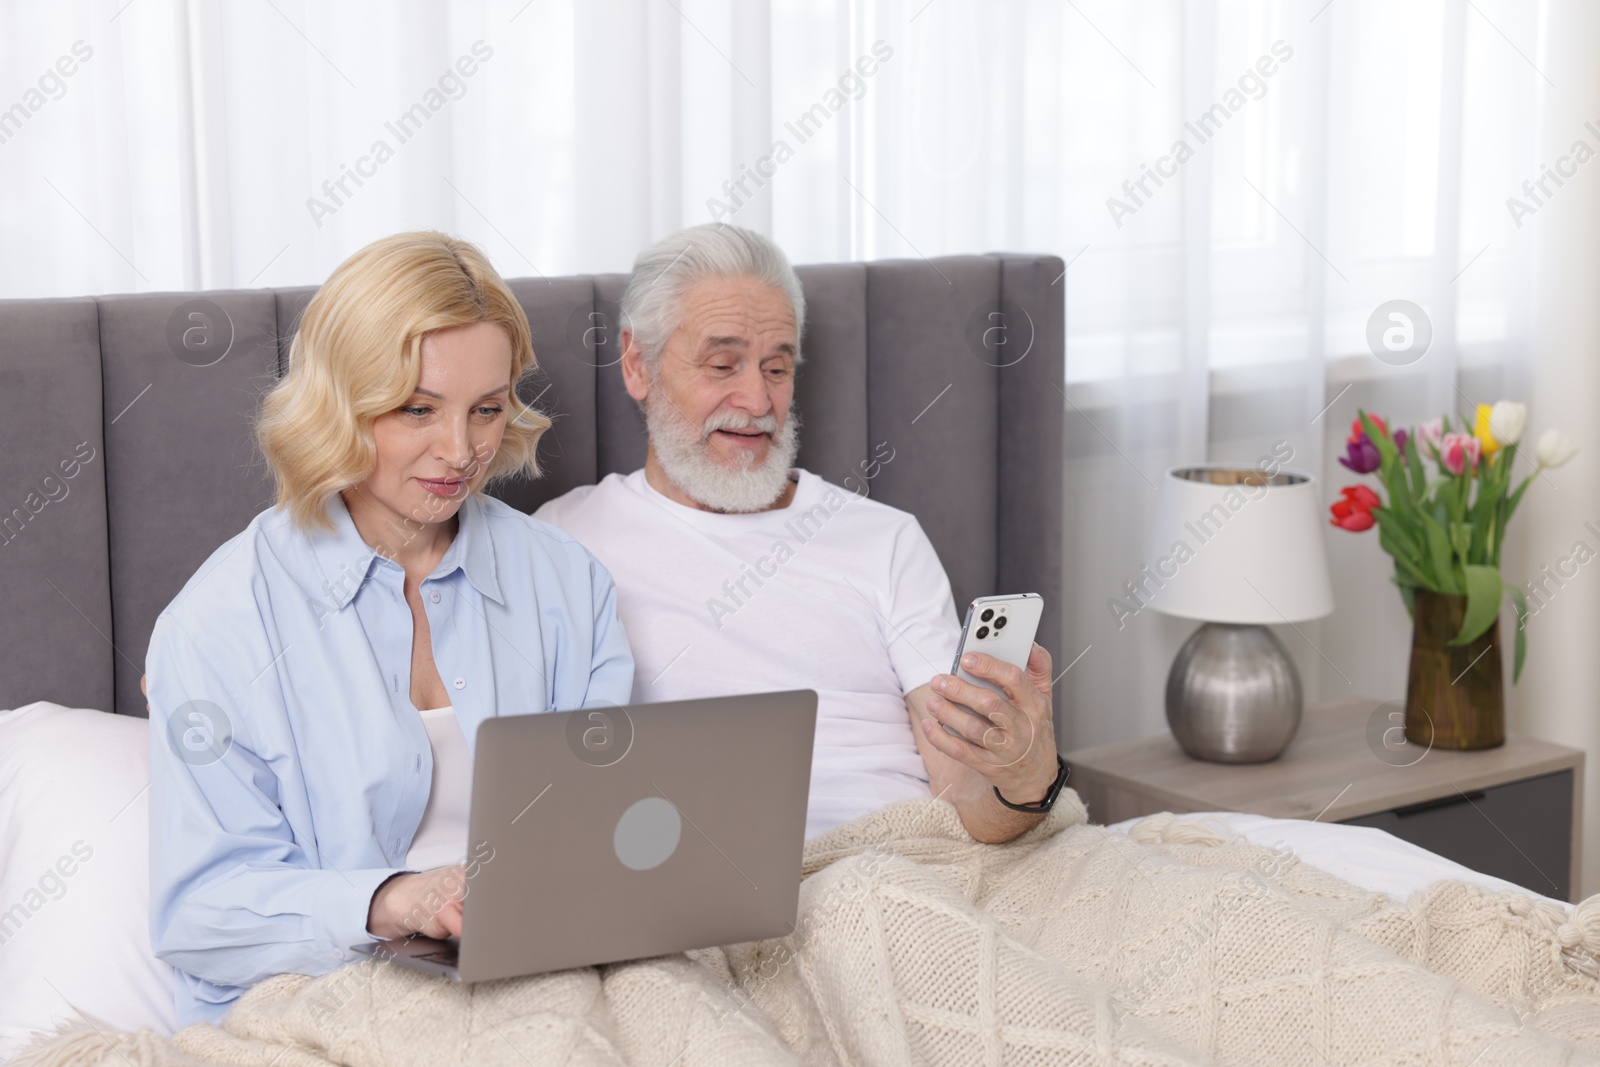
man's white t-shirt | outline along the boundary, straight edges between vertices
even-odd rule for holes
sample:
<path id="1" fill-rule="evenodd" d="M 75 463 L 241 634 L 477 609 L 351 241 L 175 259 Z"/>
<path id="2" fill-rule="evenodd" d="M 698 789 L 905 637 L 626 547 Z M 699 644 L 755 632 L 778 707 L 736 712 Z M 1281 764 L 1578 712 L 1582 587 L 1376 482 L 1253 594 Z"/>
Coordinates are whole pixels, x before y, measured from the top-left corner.
<path id="1" fill-rule="evenodd" d="M 680 505 L 652 488 L 641 470 L 574 490 L 540 508 L 535 516 L 568 532 L 601 561 L 617 584 L 618 609 L 635 657 L 633 700 L 639 703 L 805 688 L 819 693 L 806 836 L 811 837 L 893 801 L 930 796 L 927 773 L 913 735 L 904 695 L 951 668 L 960 632 L 949 581 L 929 540 L 913 516 L 833 485 L 802 469 L 789 507 L 755 514 L 718 514 Z"/>

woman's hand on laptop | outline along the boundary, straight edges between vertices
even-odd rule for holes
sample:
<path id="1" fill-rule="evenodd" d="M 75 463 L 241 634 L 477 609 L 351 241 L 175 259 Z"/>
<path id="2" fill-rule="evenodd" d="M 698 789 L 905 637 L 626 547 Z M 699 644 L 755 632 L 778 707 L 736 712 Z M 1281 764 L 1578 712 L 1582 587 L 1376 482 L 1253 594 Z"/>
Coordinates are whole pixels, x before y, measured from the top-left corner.
<path id="1" fill-rule="evenodd" d="M 433 938 L 459 937 L 462 929 L 462 903 L 466 894 L 467 878 L 464 866 L 454 865 L 417 873 L 403 873 L 387 879 L 374 894 L 369 910 L 367 929 L 372 936 L 384 940 L 407 936 L 414 933 Z"/>

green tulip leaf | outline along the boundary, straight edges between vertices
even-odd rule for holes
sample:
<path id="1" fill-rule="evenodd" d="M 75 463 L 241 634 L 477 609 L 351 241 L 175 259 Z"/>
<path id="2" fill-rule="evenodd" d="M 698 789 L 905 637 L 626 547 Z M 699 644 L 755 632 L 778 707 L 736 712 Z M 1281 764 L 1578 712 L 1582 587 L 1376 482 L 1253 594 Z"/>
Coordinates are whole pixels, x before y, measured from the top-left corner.
<path id="1" fill-rule="evenodd" d="M 1517 615 L 1517 624 L 1514 645 L 1514 684 L 1520 680 L 1526 653 L 1526 626 L 1529 615 L 1525 593 L 1522 588 L 1507 581 L 1505 589 L 1512 599 Z"/>
<path id="2" fill-rule="evenodd" d="M 1409 547 L 1394 530 L 1392 519 L 1386 516 L 1384 510 L 1373 512 L 1378 519 L 1380 545 L 1390 556 L 1395 563 L 1397 574 L 1404 574 L 1416 585 L 1422 588 L 1432 588 L 1433 583 L 1425 572 L 1425 568 L 1416 559 Z"/>
<path id="3" fill-rule="evenodd" d="M 1504 584 L 1498 570 L 1492 567 L 1479 565 L 1464 566 L 1467 604 L 1461 630 L 1448 644 L 1454 646 L 1469 644 L 1487 631 L 1496 619 L 1502 599 Z"/>
<path id="4" fill-rule="evenodd" d="M 1459 596 L 1462 591 L 1456 579 L 1456 569 L 1453 565 L 1452 551 L 1442 523 L 1428 515 L 1423 524 L 1434 582 L 1435 591 Z"/>
<path id="5" fill-rule="evenodd" d="M 1379 453 L 1382 460 L 1393 460 L 1399 452 L 1386 433 L 1380 431 L 1369 415 L 1363 410 L 1359 410 L 1358 415 L 1362 428 Z"/>
<path id="6" fill-rule="evenodd" d="M 1522 499 L 1525 492 L 1533 480 L 1535 475 L 1530 474 L 1508 498 L 1502 517 L 1502 525 L 1508 525 Z"/>
<path id="7" fill-rule="evenodd" d="M 1414 501 L 1421 501 L 1427 496 L 1428 486 L 1426 475 L 1421 458 L 1421 442 L 1413 439 L 1408 441 L 1406 453 L 1403 462 L 1411 487 L 1411 496 Z"/>

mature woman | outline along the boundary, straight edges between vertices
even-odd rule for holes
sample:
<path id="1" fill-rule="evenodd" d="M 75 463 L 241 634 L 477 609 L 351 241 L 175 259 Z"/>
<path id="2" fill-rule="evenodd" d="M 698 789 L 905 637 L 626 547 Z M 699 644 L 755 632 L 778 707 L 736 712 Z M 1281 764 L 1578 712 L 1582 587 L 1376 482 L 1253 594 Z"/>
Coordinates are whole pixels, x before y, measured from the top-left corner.
<path id="1" fill-rule="evenodd" d="M 471 245 L 434 232 L 380 239 L 343 263 L 311 301 L 291 349 L 288 373 L 264 400 L 257 438 L 278 484 L 278 501 L 213 554 L 157 620 L 147 658 L 151 720 L 152 941 L 157 954 L 177 968 L 176 1004 L 183 1023 L 219 1019 L 245 988 L 276 973 L 322 974 L 339 966 L 353 943 L 413 933 L 459 935 L 472 752 L 478 724 L 488 717 L 628 702 L 633 666 L 608 573 L 572 538 L 482 493 L 487 482 L 523 471 L 536 476 L 535 445 L 550 421 L 517 400 L 516 383 L 536 366 L 525 314 L 482 254 Z"/>

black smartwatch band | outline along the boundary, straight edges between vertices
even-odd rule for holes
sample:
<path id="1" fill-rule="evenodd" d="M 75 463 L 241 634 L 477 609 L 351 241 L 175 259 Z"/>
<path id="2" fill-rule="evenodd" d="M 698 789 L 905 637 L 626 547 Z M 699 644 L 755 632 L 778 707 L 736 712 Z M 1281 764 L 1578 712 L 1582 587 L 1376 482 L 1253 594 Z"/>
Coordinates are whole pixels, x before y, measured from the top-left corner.
<path id="1" fill-rule="evenodd" d="M 1013 810 L 1030 814 L 1044 814 L 1051 811 L 1062 789 L 1066 784 L 1070 775 L 1070 767 L 1062 756 L 1057 753 L 1058 773 L 1042 802 L 1036 805 L 1015 804 L 1009 801 L 994 786 L 994 794 L 1000 803 Z"/>

